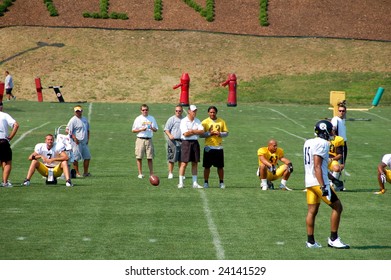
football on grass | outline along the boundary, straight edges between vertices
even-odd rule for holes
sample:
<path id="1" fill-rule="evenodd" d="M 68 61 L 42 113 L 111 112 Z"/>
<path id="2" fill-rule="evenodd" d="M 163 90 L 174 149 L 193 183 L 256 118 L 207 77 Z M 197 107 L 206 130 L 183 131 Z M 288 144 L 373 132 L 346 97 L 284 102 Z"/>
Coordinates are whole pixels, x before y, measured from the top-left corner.
<path id="1" fill-rule="evenodd" d="M 160 182 L 159 177 L 155 175 L 151 175 L 149 179 L 151 184 L 151 185 L 156 186 L 158 186 Z"/>

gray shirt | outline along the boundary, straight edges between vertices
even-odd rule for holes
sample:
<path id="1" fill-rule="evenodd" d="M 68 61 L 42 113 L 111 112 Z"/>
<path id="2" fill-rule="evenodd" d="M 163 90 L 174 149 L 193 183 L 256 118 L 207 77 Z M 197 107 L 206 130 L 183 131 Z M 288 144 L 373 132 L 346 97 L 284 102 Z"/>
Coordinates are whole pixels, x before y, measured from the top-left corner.
<path id="1" fill-rule="evenodd" d="M 88 137 L 89 125 L 88 120 L 84 117 L 78 118 L 77 116 L 73 116 L 68 123 L 69 134 L 74 135 L 75 135 L 79 142 L 83 143 L 87 143 L 88 141 Z"/>
<path id="2" fill-rule="evenodd" d="M 184 118 L 179 118 L 175 115 L 171 117 L 167 120 L 167 121 L 164 128 L 164 131 L 168 131 L 173 135 L 174 139 L 181 139 L 181 133 L 180 126 L 181 120 Z"/>

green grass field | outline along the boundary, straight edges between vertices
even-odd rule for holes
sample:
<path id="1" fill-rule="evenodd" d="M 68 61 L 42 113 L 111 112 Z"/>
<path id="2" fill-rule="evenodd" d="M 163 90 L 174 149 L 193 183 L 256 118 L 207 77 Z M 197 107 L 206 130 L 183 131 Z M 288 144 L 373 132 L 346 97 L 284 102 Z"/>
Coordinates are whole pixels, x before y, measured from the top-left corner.
<path id="1" fill-rule="evenodd" d="M 20 130 L 12 142 L 14 157 L 11 178 L 14 188 L 0 188 L 0 260 L 218 260 L 387 260 L 391 259 L 390 226 L 391 201 L 389 192 L 382 196 L 372 194 L 377 190 L 376 167 L 383 153 L 390 153 L 391 107 L 376 107 L 368 111 L 348 111 L 349 154 L 346 169 L 350 176 L 343 175 L 347 192 L 338 193 L 344 206 L 344 210 L 339 233 L 344 242 L 351 244 L 351 250 L 335 250 L 325 247 L 319 250 L 305 249 L 306 233 L 305 225 L 306 205 L 303 180 L 302 148 L 305 138 L 313 138 L 313 127 L 317 120 L 333 116 L 327 105 L 275 105 L 260 103 L 240 104 L 236 107 L 227 107 L 225 103 L 216 104 L 219 110 L 218 116 L 225 118 L 231 133 L 224 141 L 226 190 L 219 190 L 216 170 L 212 169 L 209 189 L 197 190 L 190 187 L 190 168 L 187 169 L 186 189 L 177 190 L 178 177 L 168 181 L 163 125 L 175 108 L 172 104 L 150 104 L 150 113 L 159 122 L 159 130 L 153 138 L 157 153 L 153 168 L 162 181 L 159 187 L 150 186 L 148 179 L 138 180 L 134 151 L 135 136 L 131 132 L 132 121 L 139 113 L 139 104 L 84 103 L 84 115 L 89 118 L 91 126 L 90 148 L 92 155 L 90 170 L 93 177 L 74 180 L 74 188 L 66 188 L 63 180 L 56 186 L 46 186 L 41 176 L 35 173 L 30 187 L 19 187 L 26 175 L 29 164 L 27 158 L 36 143 L 43 142 L 46 133 L 54 133 L 55 128 L 66 123 L 73 114 L 73 103 L 42 103 L 25 101 L 5 102 L 4 111 L 9 113 L 20 123 Z M 257 150 L 271 138 L 276 138 L 296 169 L 288 182 L 293 192 L 273 191 L 261 192 L 255 172 L 257 167 Z M 327 246 L 330 209 L 323 204 L 318 215 L 315 236 L 323 246 Z M 207 117 L 206 108 L 211 104 L 198 104 L 198 116 L 201 120 Z M 201 163 L 199 169 L 199 183 L 203 183 Z M 145 160 L 144 173 L 148 174 Z"/>

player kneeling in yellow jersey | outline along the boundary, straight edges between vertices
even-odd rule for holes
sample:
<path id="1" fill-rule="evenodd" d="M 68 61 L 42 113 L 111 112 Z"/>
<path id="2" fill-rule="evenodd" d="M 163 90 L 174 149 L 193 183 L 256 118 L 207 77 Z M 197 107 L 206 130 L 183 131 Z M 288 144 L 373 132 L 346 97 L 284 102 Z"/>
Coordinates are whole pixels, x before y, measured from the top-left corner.
<path id="1" fill-rule="evenodd" d="M 379 195 L 384 194 L 386 190 L 385 188 L 385 184 L 386 182 L 391 183 L 391 154 L 384 154 L 382 157 L 381 161 L 378 165 L 377 172 L 377 176 L 380 189 L 377 193 L 376 191 L 375 194 Z"/>
<path id="2" fill-rule="evenodd" d="M 340 174 L 341 172 L 344 168 L 343 159 L 344 139 L 340 136 L 333 136 L 335 137 L 330 140 L 329 139 L 330 146 L 329 153 L 328 168 L 331 173 L 330 175 L 329 173 L 329 179 L 331 180 L 330 185 L 331 186 L 337 191 L 341 191 L 346 190 L 344 186 L 342 181 L 339 180 Z"/>
<path id="3" fill-rule="evenodd" d="M 278 179 L 278 178 L 282 178 L 280 186 L 280 190 L 293 190 L 286 186 L 286 185 L 291 173 L 293 172 L 293 166 L 290 160 L 285 157 L 283 149 L 279 148 L 276 140 L 270 139 L 268 143 L 267 147 L 262 147 L 258 149 L 258 155 L 259 167 L 257 173 L 261 181 L 261 186 L 262 190 L 273 189 L 275 188 L 271 182 Z M 277 165 L 280 160 L 284 165 Z"/>

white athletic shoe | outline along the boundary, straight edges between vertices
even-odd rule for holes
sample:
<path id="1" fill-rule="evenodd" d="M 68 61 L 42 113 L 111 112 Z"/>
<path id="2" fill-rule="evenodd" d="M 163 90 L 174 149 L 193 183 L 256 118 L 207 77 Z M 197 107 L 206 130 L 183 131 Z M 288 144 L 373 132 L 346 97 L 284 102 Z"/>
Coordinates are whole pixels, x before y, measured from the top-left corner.
<path id="1" fill-rule="evenodd" d="M 27 179 L 26 178 L 22 184 L 22 186 L 30 186 L 30 180 Z"/>
<path id="2" fill-rule="evenodd" d="M 184 185 L 183 184 L 179 184 L 177 185 L 178 189 L 180 189 L 184 188 Z"/>
<path id="3" fill-rule="evenodd" d="M 261 183 L 261 185 L 260 186 L 263 191 L 264 191 L 268 190 L 268 186 Z"/>
<path id="4" fill-rule="evenodd" d="M 9 181 L 5 182 L 7 183 L 2 183 L 1 186 L 4 187 L 9 188 L 13 187 L 12 183 Z"/>
<path id="5" fill-rule="evenodd" d="M 168 179 L 173 179 L 173 174 L 171 173 L 168 174 Z"/>
<path id="6" fill-rule="evenodd" d="M 199 189 L 203 189 L 203 186 L 200 185 L 196 182 L 193 183 L 193 188 Z"/>
<path id="7" fill-rule="evenodd" d="M 282 184 L 281 183 L 279 187 L 281 190 L 292 191 L 292 189 L 291 189 L 286 186 Z"/>
<path id="8" fill-rule="evenodd" d="M 220 187 L 221 189 L 225 189 L 225 184 L 224 183 L 220 183 Z"/>
<path id="9" fill-rule="evenodd" d="M 328 239 L 328 247 L 330 247 L 338 249 L 348 249 L 351 247 L 347 244 L 343 243 L 341 239 L 340 238 L 339 236 L 337 239 L 333 241 L 329 238 Z"/>
<path id="10" fill-rule="evenodd" d="M 73 187 L 73 185 L 71 181 L 69 180 L 67 180 L 65 185 L 67 186 L 65 187 Z"/>
<path id="11" fill-rule="evenodd" d="M 313 244 L 312 244 L 307 241 L 306 243 L 306 247 L 309 248 L 313 249 L 322 248 L 321 244 L 320 244 L 316 242 Z"/>
<path id="12" fill-rule="evenodd" d="M 144 175 L 143 174 L 139 174 L 138 177 L 139 179 L 143 179 L 144 177 Z"/>

